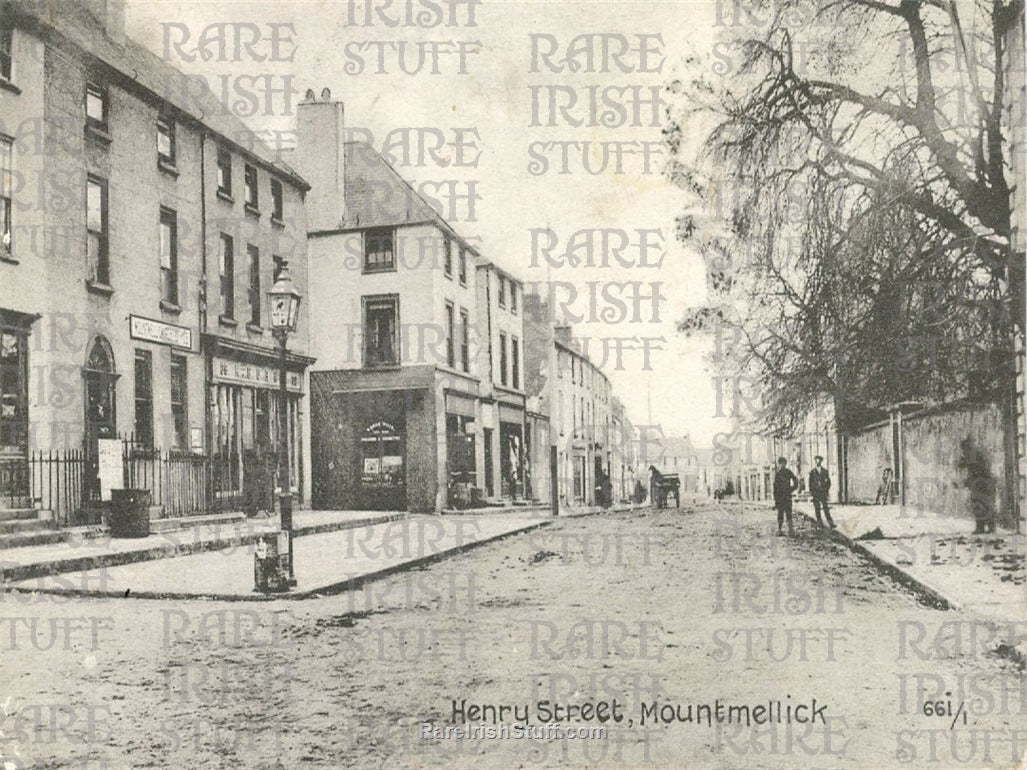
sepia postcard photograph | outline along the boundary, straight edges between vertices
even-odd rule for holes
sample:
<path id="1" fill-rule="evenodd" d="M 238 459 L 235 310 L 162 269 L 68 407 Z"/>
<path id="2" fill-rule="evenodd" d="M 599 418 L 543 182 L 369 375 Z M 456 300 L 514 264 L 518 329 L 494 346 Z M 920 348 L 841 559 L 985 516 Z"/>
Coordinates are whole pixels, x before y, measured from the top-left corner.
<path id="1" fill-rule="evenodd" d="M 0 770 L 292 770 L 582 768 L 697 770 L 1027 770 L 1027 151 L 1025 0 L 0 0 Z"/>

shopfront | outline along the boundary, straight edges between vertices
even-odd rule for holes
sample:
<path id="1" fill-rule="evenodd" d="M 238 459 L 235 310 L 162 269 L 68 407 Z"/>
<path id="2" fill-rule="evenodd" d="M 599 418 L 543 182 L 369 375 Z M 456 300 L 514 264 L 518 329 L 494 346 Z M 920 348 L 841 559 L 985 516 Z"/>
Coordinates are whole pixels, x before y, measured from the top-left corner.
<path id="1" fill-rule="evenodd" d="M 273 356 L 219 346 L 216 351 L 208 351 L 208 380 L 207 413 L 209 452 L 214 461 L 214 483 L 216 494 L 221 498 L 238 499 L 240 506 L 250 511 L 272 510 L 274 490 L 278 487 L 279 449 L 283 439 L 288 438 L 291 489 L 295 496 L 303 500 L 303 437 L 302 433 L 303 373 L 307 358 L 290 354 L 287 364 L 285 422 L 281 420 L 279 369 Z"/>
<path id="2" fill-rule="evenodd" d="M 32 324 L 39 317 L 0 309 L 0 507 L 19 507 L 25 504 L 28 493 L 28 436 L 29 420 L 28 415 L 29 337 Z"/>

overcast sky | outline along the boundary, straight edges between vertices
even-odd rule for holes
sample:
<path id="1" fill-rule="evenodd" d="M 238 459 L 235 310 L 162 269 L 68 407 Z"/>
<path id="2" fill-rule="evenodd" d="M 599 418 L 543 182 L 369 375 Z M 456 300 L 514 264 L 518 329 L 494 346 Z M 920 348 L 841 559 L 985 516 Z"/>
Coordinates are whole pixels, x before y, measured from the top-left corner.
<path id="1" fill-rule="evenodd" d="M 684 53 L 710 46 L 716 7 L 702 2 L 486 2 L 474 9 L 476 26 L 467 26 L 467 6 L 455 6 L 456 26 L 387 26 L 377 14 L 373 26 L 348 24 L 350 10 L 363 20 L 366 2 L 195 2 L 128 0 L 128 32 L 184 71 L 204 74 L 216 92 L 224 85 L 263 92 L 265 82 L 280 90 L 292 75 L 296 102 L 309 87 L 319 94 L 326 87 L 345 104 L 347 126 L 368 128 L 379 150 L 387 133 L 402 126 L 440 129 L 451 141 L 453 128 L 477 128 L 481 155 L 475 168 L 399 165 L 400 173 L 417 183 L 460 179 L 459 193 L 473 180 L 481 200 L 475 203 L 474 221 L 467 221 L 467 202 L 458 202 L 451 224 L 465 237 L 481 239 L 484 255 L 527 281 L 573 281 L 584 295 L 587 282 L 657 281 L 663 288 L 659 322 L 652 321 L 651 302 L 644 303 L 643 324 L 575 323 L 579 336 L 666 337 L 665 349 L 652 353 L 652 370 L 644 371 L 641 352 L 625 352 L 621 371 L 610 360 L 604 369 L 635 423 L 648 423 L 650 397 L 652 417 L 670 435 L 691 434 L 698 445 L 708 444 L 713 433 L 728 427 L 714 416 L 713 388 L 697 342 L 685 340 L 674 328 L 686 305 L 701 303 L 706 293 L 700 259 L 674 243 L 674 219 L 684 204 L 680 194 L 662 177 L 662 157 L 652 156 L 649 174 L 642 173 L 642 155 L 624 156 L 624 173 L 593 176 L 583 170 L 579 149 L 568 174 L 555 173 L 563 160 L 558 150 L 541 151 L 535 142 L 649 142 L 652 149 L 661 141 L 660 125 L 652 125 L 651 108 L 642 105 L 643 126 L 588 127 L 590 89 L 637 87 L 644 94 L 667 81 Z M 667 253 L 659 269 L 533 267 L 531 228 L 553 227 L 563 243 L 579 228 L 624 229 L 634 242 L 637 229 L 662 230 Z M 609 58 L 606 73 L 532 71 L 531 33 L 555 35 L 560 46 L 552 61 L 560 61 L 575 34 L 624 33 L 632 49 L 640 46 L 635 34 L 662 35 L 662 43 L 648 38 L 645 61 L 636 51 L 621 57 L 623 65 L 653 68 L 665 56 L 660 72 L 620 72 Z M 225 61 L 187 61 L 171 43 L 182 43 L 182 51 L 193 51 L 208 24 L 257 24 L 263 38 L 250 51 L 227 49 Z M 585 124 L 571 127 L 561 118 L 557 127 L 532 125 L 534 95 L 541 124 L 548 123 L 550 87 L 572 87 L 578 101 L 570 115 Z M 245 118 L 254 129 L 290 132 L 295 117 L 280 94 L 274 97 L 271 110 Z M 440 74 L 431 74 L 431 49 L 419 74 L 402 73 L 393 41 L 405 43 L 408 68 L 418 63 L 416 43 L 438 41 Z M 271 25 L 292 23 L 295 33 L 280 27 L 279 57 L 293 61 L 254 61 L 254 56 L 274 57 Z M 529 174 L 532 146 L 551 163 L 547 174 Z M 402 20 L 408 3 L 396 0 L 384 15 Z M 587 316 L 591 305 L 583 296 L 569 308 Z M 383 42 L 386 74 L 378 74 L 378 49 Z M 594 69 L 603 69 L 602 45 L 596 45 Z M 461 43 L 465 50 L 466 74 L 459 74 Z M 414 0 L 413 13 L 432 9 Z M 255 85 L 250 80 L 256 73 L 270 78 Z M 616 53 L 620 41 L 608 40 L 608 49 Z M 602 351 L 592 347 L 592 360 L 602 359 Z"/>

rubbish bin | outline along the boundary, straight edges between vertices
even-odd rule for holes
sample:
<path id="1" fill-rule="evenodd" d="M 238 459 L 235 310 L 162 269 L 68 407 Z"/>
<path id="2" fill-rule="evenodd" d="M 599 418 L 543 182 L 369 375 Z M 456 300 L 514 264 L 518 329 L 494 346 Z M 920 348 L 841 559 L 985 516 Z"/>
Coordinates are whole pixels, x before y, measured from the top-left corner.
<path id="1" fill-rule="evenodd" d="M 108 523 L 111 537 L 116 538 L 137 538 L 150 536 L 150 529 L 149 510 L 150 492 L 146 489 L 112 489 L 110 512 Z"/>

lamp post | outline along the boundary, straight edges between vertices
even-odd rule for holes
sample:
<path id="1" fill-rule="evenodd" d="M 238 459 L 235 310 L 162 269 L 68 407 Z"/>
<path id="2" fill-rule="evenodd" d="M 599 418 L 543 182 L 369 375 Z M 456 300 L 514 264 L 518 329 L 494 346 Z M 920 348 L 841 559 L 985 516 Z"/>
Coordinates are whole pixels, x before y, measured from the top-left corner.
<path id="1" fill-rule="evenodd" d="M 296 330 L 301 296 L 290 278 L 287 264 L 283 264 L 273 285 L 267 293 L 270 307 L 269 318 L 272 331 L 279 344 L 280 358 L 278 412 L 279 434 L 279 472 L 281 487 L 279 498 L 280 506 L 280 525 L 282 530 L 288 534 L 289 584 L 295 585 L 293 558 L 293 532 L 292 519 L 293 505 L 291 489 L 287 396 L 287 336 Z"/>

